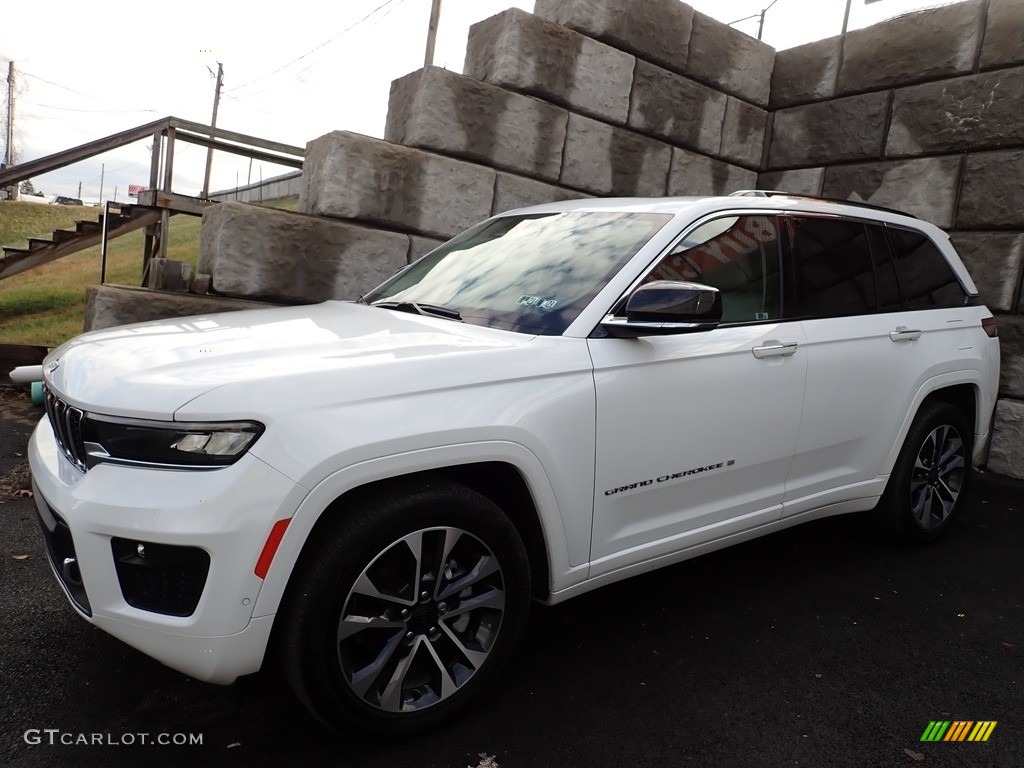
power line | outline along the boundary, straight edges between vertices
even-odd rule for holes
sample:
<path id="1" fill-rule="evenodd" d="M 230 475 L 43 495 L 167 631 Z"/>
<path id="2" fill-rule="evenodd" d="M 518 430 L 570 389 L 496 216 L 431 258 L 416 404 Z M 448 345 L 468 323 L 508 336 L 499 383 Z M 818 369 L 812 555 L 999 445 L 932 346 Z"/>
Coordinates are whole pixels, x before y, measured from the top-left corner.
<path id="1" fill-rule="evenodd" d="M 222 97 L 235 102 L 248 109 L 256 111 L 271 117 L 275 117 L 272 113 L 247 103 L 227 93 L 222 93 Z"/>
<path id="2" fill-rule="evenodd" d="M 333 37 L 296 58 L 268 73 L 228 90 L 234 92 L 244 88 L 252 84 L 271 77 L 285 69 L 302 60 L 319 50 L 334 42 L 347 33 L 359 26 L 380 11 L 399 0 L 386 0 L 382 4 L 376 7 L 365 16 L 359 20 L 343 30 Z"/>
<path id="3" fill-rule="evenodd" d="M 379 17 L 384 18 L 391 14 L 396 9 L 402 5 L 407 0 L 398 0 L 397 3 L 390 8 Z M 319 63 L 314 61 L 303 68 L 295 72 L 294 75 L 296 77 L 312 69 Z M 265 92 L 273 86 L 268 86 L 260 90 L 244 94 L 247 97 L 253 96 Z"/>
<path id="4" fill-rule="evenodd" d="M 33 79 L 75 94 L 100 101 L 111 103 L 111 100 L 104 96 L 100 96 L 84 92 L 53 81 L 25 71 L 21 71 L 21 74 L 25 75 Z M 158 110 L 146 109 L 141 109 L 137 110 L 123 110 L 123 112 L 135 111 L 140 112 L 146 111 L 151 112 L 158 113 Z M 116 112 L 119 110 L 111 110 L 111 112 Z M 58 108 L 62 110 L 68 108 Z"/>
<path id="5" fill-rule="evenodd" d="M 85 113 L 108 114 L 136 114 L 146 112 L 160 114 L 165 113 L 150 109 L 124 110 L 102 110 L 62 107 L 25 100 L 25 103 L 44 108 L 62 111 Z"/>
<path id="6" fill-rule="evenodd" d="M 31 78 L 79 95 L 89 98 L 101 99 L 102 97 L 80 91 L 54 82 L 22 70 L 21 74 L 25 75 Z"/>
<path id="7" fill-rule="evenodd" d="M 34 119 L 55 120 L 61 120 L 66 119 L 58 116 L 52 116 L 41 115 L 29 112 L 21 111 L 21 116 Z"/>

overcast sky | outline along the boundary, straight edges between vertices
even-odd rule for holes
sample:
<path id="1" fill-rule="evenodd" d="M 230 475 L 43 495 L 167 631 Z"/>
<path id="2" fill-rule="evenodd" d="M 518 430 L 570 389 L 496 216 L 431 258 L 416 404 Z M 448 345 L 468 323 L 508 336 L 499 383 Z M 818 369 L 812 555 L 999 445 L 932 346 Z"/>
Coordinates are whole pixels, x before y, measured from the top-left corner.
<path id="1" fill-rule="evenodd" d="M 217 61 L 223 62 L 225 76 L 218 119 L 219 127 L 300 146 L 332 130 L 344 129 L 379 137 L 383 135 L 390 81 L 422 66 L 431 0 L 293 0 L 277 5 L 274 17 L 262 12 L 260 4 L 235 0 L 176 0 L 174 4 L 141 3 L 100 6 L 70 0 L 0 3 L 0 94 L 10 59 L 16 64 L 15 148 L 24 162 L 170 115 L 208 124 L 211 116 Z M 148 183 L 149 151 L 144 141 L 32 180 L 47 195 L 81 195 L 88 201 L 99 200 L 101 165 L 105 165 L 103 198 L 125 200 L 128 183 Z M 765 16 L 764 40 L 779 50 L 840 33 L 846 0 L 778 0 Z M 513 6 L 532 11 L 534 0 L 443 0 L 435 64 L 461 73 L 469 25 Z M 689 5 L 727 23 L 754 16 L 734 25 L 754 37 L 759 14 L 772 0 L 691 0 Z M 911 10 L 947 4 L 941 0 L 852 0 L 850 28 L 858 28 Z M 181 143 L 175 156 L 175 192 L 200 193 L 206 149 Z M 246 184 L 250 161 L 217 152 L 214 158 L 212 190 Z M 291 170 L 258 162 L 252 164 L 252 182 Z"/>

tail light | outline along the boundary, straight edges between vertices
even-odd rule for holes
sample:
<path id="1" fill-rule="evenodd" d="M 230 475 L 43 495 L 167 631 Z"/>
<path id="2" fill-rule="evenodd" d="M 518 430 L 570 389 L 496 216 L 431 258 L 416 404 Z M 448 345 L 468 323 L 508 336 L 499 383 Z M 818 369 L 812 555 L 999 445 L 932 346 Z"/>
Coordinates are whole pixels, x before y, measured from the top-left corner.
<path id="1" fill-rule="evenodd" d="M 983 330 L 990 338 L 994 338 L 998 337 L 998 326 L 996 318 L 992 316 L 982 319 L 981 324 Z"/>

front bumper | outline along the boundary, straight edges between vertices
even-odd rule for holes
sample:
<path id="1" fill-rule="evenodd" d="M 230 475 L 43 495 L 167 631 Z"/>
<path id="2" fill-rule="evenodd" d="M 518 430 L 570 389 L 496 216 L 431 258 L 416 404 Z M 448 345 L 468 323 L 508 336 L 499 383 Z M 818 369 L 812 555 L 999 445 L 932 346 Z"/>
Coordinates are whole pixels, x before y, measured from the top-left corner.
<path id="1" fill-rule="evenodd" d="M 253 619 L 252 612 L 263 583 L 253 569 L 274 522 L 291 516 L 306 491 L 250 454 L 228 467 L 207 471 L 154 469 L 102 464 L 83 474 L 59 450 L 47 417 L 43 418 L 31 437 L 29 451 L 35 497 L 47 551 L 55 576 L 78 613 L 100 628 L 171 667 L 202 681 L 226 683 L 260 668 L 274 616 Z"/>

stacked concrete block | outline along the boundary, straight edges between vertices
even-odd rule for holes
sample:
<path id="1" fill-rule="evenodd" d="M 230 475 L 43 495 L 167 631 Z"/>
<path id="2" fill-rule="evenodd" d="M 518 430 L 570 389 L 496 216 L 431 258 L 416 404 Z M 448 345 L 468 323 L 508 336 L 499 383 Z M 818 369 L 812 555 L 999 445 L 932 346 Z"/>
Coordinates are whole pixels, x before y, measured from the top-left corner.
<path id="1" fill-rule="evenodd" d="M 653 139 L 582 116 L 571 115 L 565 148 L 565 156 L 560 180 L 563 185 L 583 189 L 601 196 L 664 196 L 672 151 L 671 146 Z"/>
<path id="2" fill-rule="evenodd" d="M 653 62 L 679 73 L 685 73 L 695 12 L 692 8 L 676 0 L 647 0 L 643 2 L 625 3 L 620 0 L 537 0 L 534 9 L 536 15 Z"/>
<path id="3" fill-rule="evenodd" d="M 955 232 L 950 236 L 954 246 L 970 272 L 982 299 L 989 308 L 996 312 L 1011 313 L 1016 311 L 1024 264 L 1024 233 L 988 232 Z"/>
<path id="4" fill-rule="evenodd" d="M 971 154 L 966 158 L 957 224 L 958 229 L 994 229 L 1011 228 L 1024 231 L 1024 196 L 1022 192 L 1022 180 L 1024 176 L 1024 149 L 1008 151 Z"/>
<path id="5" fill-rule="evenodd" d="M 763 156 L 774 53 L 770 47 L 675 0 L 651 0 L 627 5 L 616 0 L 538 0 L 534 12 L 546 22 L 508 11 L 501 22 L 491 20 L 472 33 L 466 72 L 482 74 L 486 79 L 565 105 L 571 111 L 559 184 L 601 195 L 659 195 L 701 191 L 730 192 L 737 183 L 752 187 Z M 616 51 L 607 61 L 618 76 L 631 64 L 631 80 L 624 99 L 615 102 L 629 106 L 623 127 L 620 112 L 598 107 L 598 99 L 569 97 L 580 85 L 583 73 L 604 72 L 610 94 L 620 98 L 623 79 L 601 69 L 592 61 L 600 43 Z M 489 58 L 484 51 L 474 49 L 474 34 L 481 50 L 497 40 L 500 53 Z M 560 63 L 544 69 L 557 58 L 545 49 L 560 40 Z"/>
<path id="6" fill-rule="evenodd" d="M 301 208 L 305 213 L 367 222 L 388 228 L 441 238 L 449 238 L 490 215 L 496 173 L 492 168 L 343 131 L 328 134 L 308 144 L 303 180 L 304 186 Z"/>
<path id="7" fill-rule="evenodd" d="M 980 63 L 982 70 L 1024 63 L 1024 4 L 1017 0 L 989 0 Z"/>
<path id="8" fill-rule="evenodd" d="M 776 53 L 773 48 L 719 21 L 696 11 L 693 16 L 692 29 L 688 47 L 685 72 L 688 76 L 762 107 L 768 106 L 771 86 L 771 75 Z"/>
<path id="9" fill-rule="evenodd" d="M 683 76 L 644 61 L 637 61 L 632 100 L 628 123 L 629 127 L 639 131 L 652 134 L 670 143 L 716 156 L 720 151 L 727 99 L 726 95 Z"/>
<path id="10" fill-rule="evenodd" d="M 999 391 L 1002 396 L 1024 401 L 1024 317 L 1017 315 L 1015 316 L 1003 316 L 998 319 L 1002 355 L 1000 384 Z"/>
<path id="11" fill-rule="evenodd" d="M 684 149 L 673 149 L 672 161 L 668 185 L 668 194 L 673 196 L 708 195 L 724 195 L 738 190 L 755 188 L 759 176 L 756 172 L 725 163 Z"/>
<path id="12" fill-rule="evenodd" d="M 511 9 L 472 26 L 469 34 L 464 71 L 465 75 L 507 89 L 533 95 L 576 112 L 619 125 L 624 125 L 628 116 L 635 57 L 552 22 L 516 9 Z"/>
<path id="13" fill-rule="evenodd" d="M 722 130 L 721 142 L 719 155 L 722 159 L 747 168 L 759 168 L 764 151 L 764 141 L 767 128 L 768 111 L 733 97 L 728 97 Z"/>
<path id="14" fill-rule="evenodd" d="M 585 198 L 591 196 L 578 190 L 545 183 L 498 171 L 494 189 L 493 213 L 497 214 L 524 207 L 543 203 Z"/>
<path id="15" fill-rule="evenodd" d="M 397 80 L 392 84 L 385 135 L 386 141 L 466 159 L 548 181 L 558 181 L 568 113 L 563 109 L 542 101 L 436 67 L 427 67 Z"/>
<path id="16" fill-rule="evenodd" d="M 436 248 L 441 245 L 445 241 L 421 236 L 409 235 L 409 249 L 407 257 L 407 262 L 412 263 Z"/>
<path id="17" fill-rule="evenodd" d="M 948 228 L 953 224 L 960 165 L 958 157 L 939 157 L 890 162 L 832 166 L 826 168 L 823 187 L 823 195 L 834 198 L 855 200 L 898 209 L 930 221 L 940 227 Z"/>
<path id="18" fill-rule="evenodd" d="M 1017 67 L 897 89 L 894 95 L 892 122 L 886 145 L 886 154 L 890 157 L 979 150 L 1024 144 L 1024 67 Z"/>
<path id="19" fill-rule="evenodd" d="M 87 287 L 83 331 L 95 330 L 134 323 L 165 319 L 243 310 L 270 308 L 278 305 L 269 303 L 218 296 L 201 296 L 190 293 L 168 292 L 142 288 L 106 284 Z"/>
<path id="20" fill-rule="evenodd" d="M 775 109 L 834 97 L 839 69 L 842 38 L 832 37 L 782 51 L 776 54 L 772 73 L 770 97 L 770 107 Z"/>
<path id="21" fill-rule="evenodd" d="M 589 195 L 660 196 L 677 190 L 726 192 L 754 185 L 763 154 L 773 50 L 672 0 L 662 0 L 627 9 L 611 1 L 542 2 L 536 16 L 512 9 L 473 26 L 467 49 L 465 77 L 431 66 L 395 81 L 392 87 L 385 138 L 392 144 L 499 170 L 488 202 L 493 213 L 532 203 Z M 358 205 L 369 197 L 347 172 L 344 186 L 325 194 L 323 179 L 339 177 L 339 168 L 352 166 L 341 158 L 351 140 L 332 133 L 334 146 L 324 153 L 312 145 L 302 210 L 362 220 L 419 234 L 445 236 L 455 233 L 409 214 L 416 205 L 400 205 L 402 216 L 383 215 L 377 206 Z M 376 152 L 390 156 L 397 150 L 380 148 Z M 335 157 L 331 169 L 320 155 Z"/>
<path id="22" fill-rule="evenodd" d="M 842 63 L 837 80 L 837 94 L 847 94 L 973 72 L 984 27 L 984 11 L 987 4 L 982 0 L 970 0 L 940 8 L 909 14 L 889 22 L 849 32 L 844 42 Z"/>
<path id="23" fill-rule="evenodd" d="M 774 113 L 773 132 L 774 138 L 769 153 L 769 166 L 774 169 L 803 166 L 812 166 L 844 160 L 861 160 L 879 157 L 884 143 L 890 97 L 885 93 L 871 93 L 812 104 L 782 109 Z"/>
<path id="24" fill-rule="evenodd" d="M 988 456 L 987 466 L 991 471 L 1024 480 L 1024 458 L 1021 446 L 1024 446 L 1024 401 L 1004 398 L 998 401 L 995 409 L 993 433 Z"/>
<path id="25" fill-rule="evenodd" d="M 304 303 L 335 299 L 355 299 L 381 282 L 407 263 L 410 247 L 407 235 L 292 212 L 269 210 L 247 204 L 226 202 L 204 211 L 198 270 L 212 275 L 212 290 L 221 295 L 288 303 Z"/>
<path id="26" fill-rule="evenodd" d="M 1024 315 L 1005 315 L 998 318 L 1000 343 L 1002 355 L 999 400 L 996 407 L 992 438 L 987 465 L 991 471 L 1024 480 Z"/>
<path id="27" fill-rule="evenodd" d="M 802 195 L 821 196 L 823 188 L 825 167 L 810 168 L 769 172 L 759 174 L 757 189 L 783 191 Z"/>

